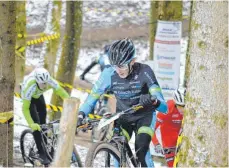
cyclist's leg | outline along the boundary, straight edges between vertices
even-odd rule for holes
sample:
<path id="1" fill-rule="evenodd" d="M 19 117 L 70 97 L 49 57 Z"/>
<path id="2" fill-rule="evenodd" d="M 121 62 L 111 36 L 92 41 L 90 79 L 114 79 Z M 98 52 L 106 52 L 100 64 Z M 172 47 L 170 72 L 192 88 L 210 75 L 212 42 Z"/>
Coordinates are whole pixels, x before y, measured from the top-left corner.
<path id="1" fill-rule="evenodd" d="M 154 164 L 150 153 L 149 146 L 154 132 L 151 126 L 154 121 L 152 118 L 156 116 L 151 113 L 146 115 L 142 118 L 137 121 L 137 129 L 135 143 L 135 151 L 137 151 L 136 155 L 141 163 L 141 167 L 154 167 Z"/>
<path id="2" fill-rule="evenodd" d="M 165 157 L 167 164 L 168 167 L 173 167 L 173 165 L 175 154 L 177 138 L 179 134 L 179 130 L 175 130 L 175 129 L 172 130 L 167 127 L 162 127 L 161 129 L 162 133 L 162 137 L 163 147 L 165 155 Z"/>
<path id="3" fill-rule="evenodd" d="M 41 95 L 36 104 L 38 113 L 39 114 L 40 124 L 45 124 L 46 122 L 46 117 L 47 113 L 45 99 L 44 101 L 44 97 L 45 96 Z"/>
<path id="4" fill-rule="evenodd" d="M 36 104 L 37 111 L 39 116 L 40 124 L 45 124 L 46 122 L 46 118 L 47 114 L 46 105 L 44 98 L 44 97 L 45 96 L 41 95 L 38 100 Z M 47 142 L 47 140 L 45 136 L 42 136 L 43 139 L 46 144 Z"/>
<path id="5" fill-rule="evenodd" d="M 114 127 L 119 127 L 120 129 L 120 134 L 125 136 L 127 139 L 129 141 L 132 135 L 133 129 L 131 123 L 129 123 L 125 120 L 119 119 L 121 120 L 119 120 L 114 123 Z M 120 167 L 119 162 L 115 160 L 115 167 Z"/>
<path id="6" fill-rule="evenodd" d="M 47 158 L 44 148 L 42 144 L 42 139 L 41 132 L 39 131 L 34 131 L 33 134 L 34 138 L 38 151 L 39 155 L 43 160 L 43 161 L 47 163 Z M 37 111 L 37 108 L 40 100 L 38 99 L 33 99 L 32 97 L 30 108 L 30 112 L 31 116 L 35 123 L 36 123 L 40 124 L 40 120 L 39 115 Z"/>
<path id="7" fill-rule="evenodd" d="M 32 98 L 30 106 L 30 111 L 31 117 L 35 123 L 41 124 L 40 123 L 39 116 L 37 112 L 36 104 L 37 100 L 33 98 Z M 43 152 L 42 146 L 41 143 L 41 133 L 38 131 L 33 131 L 33 134 L 34 138 L 38 151 L 39 154 Z"/>

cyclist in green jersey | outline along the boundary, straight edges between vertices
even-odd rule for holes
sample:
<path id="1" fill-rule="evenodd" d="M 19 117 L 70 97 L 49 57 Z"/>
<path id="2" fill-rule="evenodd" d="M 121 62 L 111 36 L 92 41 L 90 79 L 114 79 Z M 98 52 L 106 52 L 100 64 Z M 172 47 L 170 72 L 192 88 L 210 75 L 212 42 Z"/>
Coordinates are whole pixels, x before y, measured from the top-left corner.
<path id="1" fill-rule="evenodd" d="M 46 105 L 43 94 L 46 91 L 52 88 L 55 94 L 59 95 L 62 99 L 70 97 L 69 96 L 69 94 L 60 86 L 56 80 L 52 78 L 47 70 L 43 68 L 37 68 L 27 76 L 24 80 L 21 87 L 21 92 L 23 103 L 23 108 L 22 106 L 23 113 L 27 122 L 29 126 L 33 131 L 33 134 L 38 151 L 41 161 L 42 164 L 46 165 L 50 163 L 49 158 L 48 160 L 47 155 L 45 152 L 40 131 L 41 129 L 40 125 L 46 123 L 46 116 L 47 112 L 46 109 Z"/>

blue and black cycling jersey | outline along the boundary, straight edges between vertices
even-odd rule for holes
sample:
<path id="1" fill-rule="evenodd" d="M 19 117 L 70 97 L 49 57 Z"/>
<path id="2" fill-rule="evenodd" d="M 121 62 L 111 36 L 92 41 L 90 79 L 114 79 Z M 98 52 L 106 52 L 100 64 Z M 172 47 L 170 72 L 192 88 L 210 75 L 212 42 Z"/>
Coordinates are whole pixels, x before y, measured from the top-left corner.
<path id="1" fill-rule="evenodd" d="M 167 106 L 165 102 L 159 85 L 153 71 L 147 64 L 136 63 L 133 65 L 133 69 L 130 75 L 126 78 L 120 78 L 112 67 L 105 68 L 100 76 L 99 80 L 95 84 L 90 95 L 88 97 L 85 103 L 81 106 L 80 111 L 83 111 L 86 115 L 91 112 L 100 96 L 108 90 L 108 89 L 113 92 L 117 100 L 116 108 L 118 113 L 118 111 L 125 110 L 139 103 L 140 95 L 145 94 L 150 94 L 156 96 L 161 102 L 157 110 L 163 113 L 167 113 Z M 139 114 L 151 112 L 156 110 L 152 107 L 145 107 L 134 115 L 139 115 Z"/>
<path id="2" fill-rule="evenodd" d="M 94 85 L 91 93 L 88 97 L 86 101 L 79 110 L 83 112 L 87 115 L 91 112 L 100 96 L 108 89 L 113 92 L 117 100 L 116 107 L 117 112 L 125 110 L 139 103 L 140 97 L 143 94 L 150 94 L 157 97 L 157 99 L 161 102 L 157 109 L 159 111 L 163 113 L 167 113 L 167 106 L 160 89 L 159 85 L 153 72 L 151 68 L 147 65 L 139 63 L 135 63 L 132 68 L 134 68 L 127 78 L 120 78 L 116 71 L 111 67 L 105 68 L 100 76 L 99 80 Z M 154 167 L 154 163 L 150 154 L 149 147 L 152 137 L 154 133 L 154 129 L 156 118 L 155 108 L 153 106 L 147 106 L 135 113 L 121 116 L 118 120 L 115 121 L 115 125 L 121 128 L 124 133 L 125 131 L 125 137 L 129 140 L 131 136 L 133 131 L 135 132 L 135 151 L 139 151 L 136 154 L 140 162 L 142 167 Z"/>

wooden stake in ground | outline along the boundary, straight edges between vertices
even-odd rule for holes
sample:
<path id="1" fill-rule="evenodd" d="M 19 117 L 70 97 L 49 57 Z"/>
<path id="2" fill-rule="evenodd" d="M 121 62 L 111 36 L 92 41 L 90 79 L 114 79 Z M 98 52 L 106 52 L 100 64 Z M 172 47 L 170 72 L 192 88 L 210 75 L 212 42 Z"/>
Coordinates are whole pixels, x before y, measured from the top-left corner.
<path id="1" fill-rule="evenodd" d="M 71 157 L 73 150 L 75 133 L 76 129 L 76 124 L 78 116 L 78 108 L 80 103 L 79 99 L 76 99 L 70 98 L 64 100 L 63 108 L 63 112 L 61 117 L 60 126 L 59 136 L 57 149 L 56 153 L 52 167 L 70 167 L 70 163 Z"/>

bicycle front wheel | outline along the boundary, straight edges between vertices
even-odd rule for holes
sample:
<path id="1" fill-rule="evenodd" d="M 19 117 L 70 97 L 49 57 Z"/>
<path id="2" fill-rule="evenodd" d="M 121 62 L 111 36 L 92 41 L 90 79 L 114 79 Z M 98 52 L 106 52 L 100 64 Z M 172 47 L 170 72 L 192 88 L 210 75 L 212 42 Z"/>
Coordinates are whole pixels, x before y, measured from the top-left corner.
<path id="1" fill-rule="evenodd" d="M 24 163 L 30 163 L 34 165 L 34 160 L 39 158 L 38 152 L 36 146 L 35 141 L 33 135 L 33 133 L 31 129 L 27 129 L 23 131 L 20 137 L 20 146 L 22 157 L 24 161 Z"/>
<path id="2" fill-rule="evenodd" d="M 120 163 L 120 157 L 121 155 L 117 148 L 116 148 L 110 144 L 105 142 L 99 142 L 101 143 L 96 143 L 91 147 L 87 153 L 85 164 L 85 167 L 119 167 Z"/>

